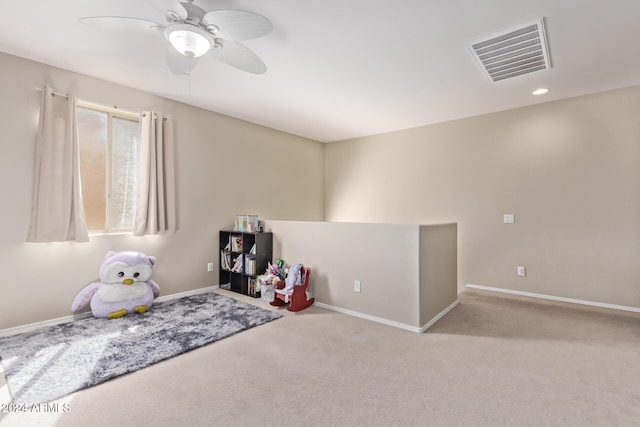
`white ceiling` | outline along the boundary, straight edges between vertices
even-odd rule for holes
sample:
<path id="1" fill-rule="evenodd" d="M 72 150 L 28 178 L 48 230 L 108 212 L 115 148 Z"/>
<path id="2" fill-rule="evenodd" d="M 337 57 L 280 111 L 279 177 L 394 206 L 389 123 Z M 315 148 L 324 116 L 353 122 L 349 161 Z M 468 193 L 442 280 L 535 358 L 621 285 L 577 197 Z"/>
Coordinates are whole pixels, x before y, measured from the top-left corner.
<path id="1" fill-rule="evenodd" d="M 205 55 L 191 74 L 191 97 L 188 77 L 170 74 L 164 59 L 166 40 L 160 35 L 115 32 L 78 23 L 80 17 L 102 15 L 132 16 L 167 24 L 162 15 L 143 0 L 88 1 L 84 0 L 23 0 L 7 2 L 0 18 L 0 51 L 92 76 L 319 141 L 328 142 L 408 128 L 640 84 L 640 0 L 400 0 L 396 1 L 348 0 L 275 0 L 195 0 L 203 9 L 239 9 L 258 13 L 271 19 L 275 30 L 263 38 L 241 42 L 261 57 L 268 67 L 266 74 L 254 75 L 230 67 L 211 55 Z M 466 46 L 470 43 L 532 22 L 544 16 L 553 68 L 497 83 L 490 82 L 480 70 Z M 549 87 L 549 94 L 535 98 L 530 92 L 540 86 Z"/>

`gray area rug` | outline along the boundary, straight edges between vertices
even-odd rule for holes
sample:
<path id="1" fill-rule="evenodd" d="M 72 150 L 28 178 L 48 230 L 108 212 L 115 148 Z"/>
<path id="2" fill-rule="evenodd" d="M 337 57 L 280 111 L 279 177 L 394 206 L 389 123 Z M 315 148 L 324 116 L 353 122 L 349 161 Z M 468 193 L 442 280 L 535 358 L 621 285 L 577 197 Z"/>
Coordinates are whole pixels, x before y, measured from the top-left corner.
<path id="1" fill-rule="evenodd" d="M 141 315 L 128 315 L 122 318 L 113 320 L 90 318 L 44 328 L 10 337 L 0 337 L 0 355 L 10 393 L 14 403 L 29 405 L 47 402 L 73 392 L 140 369 L 234 334 L 279 318 L 281 314 L 214 293 L 205 293 L 154 304 L 150 311 Z"/>

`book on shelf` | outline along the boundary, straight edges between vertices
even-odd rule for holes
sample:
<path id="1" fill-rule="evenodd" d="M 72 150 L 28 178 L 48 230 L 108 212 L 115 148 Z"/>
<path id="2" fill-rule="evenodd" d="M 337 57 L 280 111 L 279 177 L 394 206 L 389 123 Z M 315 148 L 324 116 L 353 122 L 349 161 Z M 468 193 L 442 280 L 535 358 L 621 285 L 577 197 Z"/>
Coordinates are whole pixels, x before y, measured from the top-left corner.
<path id="1" fill-rule="evenodd" d="M 242 236 L 232 235 L 230 238 L 231 247 L 231 251 L 236 252 L 242 252 L 242 245 L 243 241 L 242 240 Z"/>
<path id="2" fill-rule="evenodd" d="M 250 275 L 255 275 L 256 273 L 256 261 L 254 257 L 246 256 L 245 257 L 245 274 Z"/>
<path id="3" fill-rule="evenodd" d="M 231 270 L 231 260 L 230 253 L 224 250 L 221 250 L 220 255 L 220 265 L 221 269 L 226 270 Z"/>
<path id="4" fill-rule="evenodd" d="M 233 262 L 233 266 L 231 269 L 232 272 L 236 272 L 241 273 L 243 272 L 243 255 L 238 255 Z"/>
<path id="5" fill-rule="evenodd" d="M 248 283 L 248 295 L 251 296 L 257 296 L 256 285 L 256 279 L 254 278 L 249 278 Z"/>
<path id="6" fill-rule="evenodd" d="M 250 251 L 250 254 L 256 254 L 256 244 L 254 243 Z"/>

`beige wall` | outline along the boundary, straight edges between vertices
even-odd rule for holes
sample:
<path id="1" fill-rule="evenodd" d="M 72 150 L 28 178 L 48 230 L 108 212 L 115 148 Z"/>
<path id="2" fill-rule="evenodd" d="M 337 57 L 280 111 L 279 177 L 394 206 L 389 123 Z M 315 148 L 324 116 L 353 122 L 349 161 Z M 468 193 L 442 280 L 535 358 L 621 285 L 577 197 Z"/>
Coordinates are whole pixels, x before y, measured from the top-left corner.
<path id="1" fill-rule="evenodd" d="M 217 284 L 216 273 L 206 273 L 205 264 L 216 259 L 217 229 L 231 225 L 236 213 L 255 213 L 266 219 L 398 223 L 458 223 L 458 289 L 475 284 L 640 308 L 640 133 L 640 87 L 625 89 L 408 130 L 325 145 L 128 88 L 0 53 L 0 193 L 3 201 L 0 208 L 0 329 L 68 315 L 72 298 L 85 284 L 96 279 L 103 255 L 109 250 L 139 250 L 159 257 L 154 276 L 165 295 Z M 33 89 L 46 84 L 64 92 L 75 90 L 82 99 L 133 110 L 154 109 L 175 115 L 179 230 L 175 235 L 138 238 L 127 236 L 95 236 L 90 243 L 26 244 L 24 238 L 29 223 L 35 142 L 40 94 Z M 516 224 L 501 224 L 504 213 L 515 213 Z M 516 277 L 517 265 L 527 266 L 527 277 Z M 249 153 L 241 160 L 236 153 Z M 286 162 L 303 158 L 306 162 Z"/>
<path id="2" fill-rule="evenodd" d="M 282 258 L 289 264 L 301 263 L 311 268 L 310 283 L 309 287 L 317 302 L 415 327 L 419 326 L 419 309 L 418 292 L 419 270 L 418 266 L 419 246 L 418 226 L 410 225 L 338 223 L 287 221 L 266 221 L 267 230 L 274 232 L 274 259 Z M 361 280 L 361 293 L 354 292 L 354 280 Z"/>
<path id="3" fill-rule="evenodd" d="M 624 89 L 386 134 L 329 144 L 325 151 L 325 221 L 338 221 L 408 223 L 458 223 L 458 286 L 460 291 L 467 283 L 640 308 L 640 126 L 640 87 Z M 506 225 L 501 222 L 505 213 L 515 213 L 515 225 Z M 516 277 L 517 265 L 527 266 L 527 277 Z"/>
<path id="4" fill-rule="evenodd" d="M 457 285 L 457 224 L 442 224 L 438 225 L 421 225 L 419 231 L 419 249 L 420 253 L 419 262 L 419 276 L 420 326 L 424 326 L 458 300 Z"/>
<path id="5" fill-rule="evenodd" d="M 97 278 L 102 259 L 108 250 L 138 250 L 159 258 L 153 275 L 165 295 L 218 284 L 216 273 L 206 273 L 206 263 L 212 261 L 218 266 L 217 230 L 231 225 L 237 213 L 254 213 L 264 219 L 323 220 L 323 144 L 182 104 L 125 87 L 0 53 L 0 193 L 1 197 L 0 248 L 0 329 L 69 315 L 71 302 L 78 291 Z M 118 235 L 92 237 L 90 243 L 25 243 L 24 239 L 29 225 L 36 135 L 41 93 L 33 89 L 47 84 L 62 92 L 75 91 L 81 99 L 132 110 L 151 109 L 172 113 L 175 119 L 178 220 L 179 230 L 175 235 L 138 237 Z"/>
<path id="6" fill-rule="evenodd" d="M 282 258 L 289 264 L 301 263 L 311 268 L 309 291 L 316 301 L 336 309 L 413 330 L 420 329 L 457 301 L 456 282 L 456 225 L 369 224 L 302 221 L 269 221 L 265 223 L 267 231 L 274 232 L 274 259 Z M 354 280 L 361 281 L 361 292 L 354 292 Z"/>

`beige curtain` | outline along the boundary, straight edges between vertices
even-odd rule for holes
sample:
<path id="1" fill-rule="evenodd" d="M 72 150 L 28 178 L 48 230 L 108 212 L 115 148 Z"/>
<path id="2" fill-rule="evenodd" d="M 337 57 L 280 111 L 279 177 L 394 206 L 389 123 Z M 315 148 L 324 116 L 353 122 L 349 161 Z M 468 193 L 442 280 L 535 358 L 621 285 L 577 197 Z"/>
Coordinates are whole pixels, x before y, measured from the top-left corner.
<path id="1" fill-rule="evenodd" d="M 134 235 L 162 234 L 168 232 L 176 232 L 175 197 L 173 124 L 171 116 L 151 111 L 143 111 L 140 120 L 140 175 L 138 185 L 137 207 L 134 228 Z"/>
<path id="2" fill-rule="evenodd" d="M 31 242 L 49 242 L 73 240 L 86 243 L 89 239 L 85 218 L 80 185 L 79 152 L 76 113 L 76 94 L 64 95 L 57 94 L 49 87 L 44 87 L 43 92 L 36 145 L 35 174 L 30 227 L 28 231 L 26 241 Z"/>

